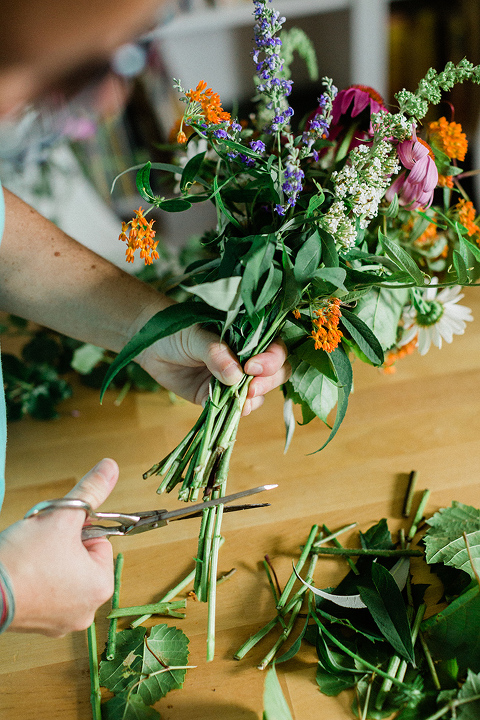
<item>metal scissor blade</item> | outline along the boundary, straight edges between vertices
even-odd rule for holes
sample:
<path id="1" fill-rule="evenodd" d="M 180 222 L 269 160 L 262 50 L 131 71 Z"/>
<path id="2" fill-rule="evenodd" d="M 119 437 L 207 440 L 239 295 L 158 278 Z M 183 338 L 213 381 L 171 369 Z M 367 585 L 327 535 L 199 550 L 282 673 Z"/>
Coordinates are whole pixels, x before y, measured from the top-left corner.
<path id="1" fill-rule="evenodd" d="M 268 507 L 272 504 L 268 503 L 255 503 L 253 504 L 244 504 L 240 505 L 228 506 L 224 507 L 224 512 L 233 512 L 258 508 Z M 173 521 L 178 520 L 187 519 L 191 519 L 197 517 L 201 517 L 203 512 L 203 508 L 202 510 L 198 510 L 188 516 L 184 516 L 173 518 Z"/>
<path id="2" fill-rule="evenodd" d="M 213 507 L 222 504 L 229 503 L 238 499 L 278 487 L 278 484 L 270 484 L 261 486 L 222 497 L 213 499 L 175 510 L 164 512 L 159 516 L 159 520 L 164 521 L 185 518 L 204 510 L 209 507 Z"/>

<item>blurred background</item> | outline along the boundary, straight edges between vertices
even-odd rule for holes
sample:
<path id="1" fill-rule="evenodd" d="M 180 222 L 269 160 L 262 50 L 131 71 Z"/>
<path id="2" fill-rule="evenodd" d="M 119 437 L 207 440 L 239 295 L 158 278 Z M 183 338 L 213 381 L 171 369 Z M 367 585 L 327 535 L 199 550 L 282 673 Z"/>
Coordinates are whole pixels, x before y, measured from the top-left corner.
<path id="1" fill-rule="evenodd" d="M 148 161 L 169 161 L 171 132 L 182 110 L 171 78 L 179 78 L 186 90 L 204 79 L 221 97 L 225 109 L 242 114 L 253 93 L 253 21 L 251 0 L 181 0 L 163 12 L 157 28 L 140 42 L 120 48 L 113 62 L 115 73 L 94 90 L 88 90 L 70 104 L 53 110 L 30 108 L 19 123 L 2 128 L 0 150 L 0 181 L 77 239 L 124 268 L 124 244 L 118 241 L 121 220 L 129 220 L 141 201 L 135 190 L 135 172 L 122 174 L 111 191 L 113 179 L 131 166 Z M 430 65 L 440 70 L 449 59 L 456 62 L 465 57 L 474 63 L 480 63 L 480 3 L 475 0 L 276 0 L 273 6 L 288 18 L 284 28 L 299 27 L 308 34 L 316 50 L 320 76 L 329 75 L 340 89 L 356 82 L 373 87 L 394 107 L 394 94 L 403 87 L 413 90 Z M 457 86 L 437 112 L 461 123 L 469 139 L 469 151 L 464 169 L 480 168 L 480 89 L 474 85 Z M 157 215 L 157 235 L 165 249 L 165 261 L 216 221 L 212 208 L 201 202 L 185 213 Z M 315 108 L 321 81 L 311 79 L 300 57 L 292 64 L 294 87 L 291 103 L 300 115 Z M 137 263 L 126 268 L 136 273 L 142 265 Z M 469 190 L 474 200 L 478 196 L 474 183 Z M 172 187 L 156 188 L 168 196 Z"/>

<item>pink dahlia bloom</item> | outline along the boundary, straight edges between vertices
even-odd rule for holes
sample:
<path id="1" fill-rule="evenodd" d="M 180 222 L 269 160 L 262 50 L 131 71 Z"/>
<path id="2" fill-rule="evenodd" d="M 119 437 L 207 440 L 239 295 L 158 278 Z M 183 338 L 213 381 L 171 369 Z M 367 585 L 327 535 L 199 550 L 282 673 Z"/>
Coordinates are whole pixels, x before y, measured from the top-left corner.
<path id="1" fill-rule="evenodd" d="M 387 190 L 385 196 L 390 202 L 397 193 L 400 205 L 415 209 L 422 207 L 428 207 L 432 204 L 434 190 L 438 182 L 438 172 L 435 163 L 430 154 L 431 150 L 427 144 L 417 138 L 415 128 L 413 128 L 412 139 L 403 141 L 398 145 L 397 150 L 400 161 L 406 170 L 401 173 Z"/>

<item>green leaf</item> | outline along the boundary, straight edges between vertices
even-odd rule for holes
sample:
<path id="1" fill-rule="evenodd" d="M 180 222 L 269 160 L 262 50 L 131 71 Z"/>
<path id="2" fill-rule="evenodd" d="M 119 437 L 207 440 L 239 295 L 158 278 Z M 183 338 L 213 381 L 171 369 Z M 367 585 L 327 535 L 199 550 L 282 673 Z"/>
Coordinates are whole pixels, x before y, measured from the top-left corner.
<path id="1" fill-rule="evenodd" d="M 237 309 L 241 306 L 242 302 L 240 295 L 240 286 L 243 278 L 237 275 L 232 277 L 220 278 L 212 282 L 207 282 L 199 285 L 184 287 L 188 292 L 199 297 L 203 300 L 210 306 L 218 310 L 226 312 Z"/>
<path id="2" fill-rule="evenodd" d="M 102 385 L 100 396 L 101 402 L 108 386 L 119 371 L 123 368 L 145 349 L 158 340 L 180 331 L 196 323 L 218 321 L 224 319 L 224 313 L 217 311 L 205 303 L 194 301 L 186 301 L 166 308 L 155 315 L 143 326 L 125 346 L 108 369 Z"/>
<path id="3" fill-rule="evenodd" d="M 188 648 L 189 640 L 181 630 L 162 624 L 153 627 L 148 638 L 148 646 L 145 639 L 146 633 L 145 628 L 128 629 L 117 633 L 117 647 L 115 657 L 112 661 L 101 660 L 99 674 L 100 684 L 117 694 L 130 689 L 132 695 L 138 695 L 146 705 L 152 705 L 167 694 L 170 690 L 181 688 L 185 679 L 186 669 L 178 669 L 166 670 L 166 666 L 186 666 L 188 659 Z M 156 659 L 155 655 L 161 660 L 162 664 Z"/>
<path id="4" fill-rule="evenodd" d="M 71 367 L 80 374 L 89 374 L 95 366 L 104 359 L 105 353 L 104 349 L 88 343 L 82 345 L 74 351 L 71 363 Z"/>
<path id="5" fill-rule="evenodd" d="M 127 689 L 139 679 L 142 663 L 144 640 L 146 632 L 146 628 L 140 627 L 132 629 L 128 629 L 118 632 L 116 638 L 116 652 L 114 660 L 109 661 L 103 660 L 100 663 L 99 674 L 100 685 L 117 694 Z"/>
<path id="6" fill-rule="evenodd" d="M 464 237 L 460 237 L 460 243 L 464 245 L 472 254 L 476 260 L 480 262 L 480 247 L 479 247 L 471 242 L 466 238 Z"/>
<path id="7" fill-rule="evenodd" d="M 247 311 L 250 316 L 254 314 L 259 308 L 255 299 L 258 292 L 259 283 L 262 276 L 266 275 L 266 280 L 273 277 L 272 264 L 276 246 L 276 239 L 274 234 L 269 235 L 260 235 L 254 236 L 251 248 L 241 260 L 245 268 L 243 274 L 241 286 L 241 293 Z M 263 307 L 265 303 L 260 306 Z"/>
<path id="8" fill-rule="evenodd" d="M 339 345 L 329 356 L 339 381 L 341 385 L 338 389 L 338 399 L 337 410 L 334 423 L 329 436 L 327 440 L 316 452 L 323 450 L 336 434 L 341 425 L 345 416 L 348 405 L 349 397 L 352 387 L 353 382 L 351 365 L 349 359 L 343 350 Z"/>
<path id="9" fill-rule="evenodd" d="M 265 680 L 263 700 L 264 704 L 264 709 L 263 716 L 264 720 L 292 720 L 292 716 L 284 696 L 276 674 L 274 665 L 267 673 Z"/>
<path id="10" fill-rule="evenodd" d="M 349 333 L 360 349 L 374 365 L 381 365 L 384 360 L 384 355 L 382 347 L 373 333 L 370 329 L 358 316 L 342 307 L 342 315 L 341 322 L 345 328 Z"/>
<path id="11" fill-rule="evenodd" d="M 324 668 L 321 663 L 318 663 L 316 677 L 315 678 L 321 692 L 328 696 L 337 696 L 344 690 L 354 687 L 356 683 L 356 677 L 351 673 L 341 673 L 337 671 L 333 673 Z"/>
<path id="12" fill-rule="evenodd" d="M 425 535 L 426 559 L 428 564 L 440 562 L 464 571 L 473 579 L 475 575 L 463 534 L 466 533 L 473 561 L 478 572 L 480 572 L 480 510 L 470 506 L 454 501 L 451 506 L 436 513 L 427 522 L 430 526 Z"/>
<path id="13" fill-rule="evenodd" d="M 457 707 L 456 716 L 456 720 L 477 720 L 480 716 L 480 700 L 478 696 L 480 695 L 480 673 L 476 674 L 469 669 L 466 680 L 456 696 L 458 700 L 467 701 Z"/>
<path id="14" fill-rule="evenodd" d="M 408 297 L 408 289 L 391 290 L 386 288 L 373 288 L 370 292 L 359 299 L 354 313 L 368 326 L 375 336 L 383 350 L 388 350 L 396 343 L 397 329 L 403 309 Z"/>
<path id="15" fill-rule="evenodd" d="M 344 268 L 336 267 L 326 267 L 318 270 L 315 274 L 315 279 L 324 281 L 332 285 L 336 288 L 347 293 L 347 289 L 344 284 L 346 277 L 346 271 Z"/>
<path id="16" fill-rule="evenodd" d="M 148 646 L 162 661 L 167 666 L 187 666 L 189 652 L 188 648 L 189 640 L 182 630 L 163 624 L 152 627 L 148 640 Z M 186 669 L 177 669 L 153 675 L 142 682 L 135 690 L 147 705 L 151 705 L 164 696 L 172 689 L 178 689 L 182 687 L 186 674 Z M 143 662 L 141 672 L 142 676 L 148 674 L 157 673 L 164 668 L 154 656 L 145 643 L 143 657 Z"/>
<path id="17" fill-rule="evenodd" d="M 306 403 L 315 414 L 318 417 L 327 425 L 327 417 L 336 404 L 338 399 L 338 388 L 328 378 L 313 367 L 309 363 L 302 361 L 298 363 L 292 359 L 292 374 L 288 382 L 292 389 L 300 398 L 302 402 Z M 295 395 L 292 399 L 295 401 Z"/>
<path id="18" fill-rule="evenodd" d="M 454 249 L 452 256 L 453 263 L 457 277 L 458 284 L 464 285 L 468 284 L 470 280 L 467 266 L 464 258 L 463 258 L 461 253 Z"/>
<path id="19" fill-rule="evenodd" d="M 261 290 L 255 303 L 254 312 L 257 312 L 265 307 L 272 302 L 275 296 L 281 288 L 283 276 L 282 271 L 274 264 L 272 264 L 269 269 L 265 281 L 263 285 L 260 283 Z"/>
<path id="20" fill-rule="evenodd" d="M 301 246 L 297 254 L 294 265 L 294 275 L 297 282 L 301 285 L 305 285 L 311 281 L 317 270 L 320 261 L 322 245 L 320 236 L 316 230 Z"/>
<path id="21" fill-rule="evenodd" d="M 187 210 L 191 207 L 191 202 L 184 198 L 174 198 L 165 200 L 156 203 L 157 207 L 164 211 L 173 213 L 180 212 Z"/>
<path id="22" fill-rule="evenodd" d="M 454 600 L 443 610 L 422 623 L 422 629 L 431 652 L 435 660 L 448 660 L 455 657 L 458 663 L 460 674 L 464 674 L 468 667 L 475 672 L 480 672 L 480 589 L 476 586 L 462 594 Z"/>
<path id="23" fill-rule="evenodd" d="M 182 193 L 188 191 L 191 186 L 195 181 L 195 177 L 199 171 L 204 159 L 206 152 L 201 152 L 190 159 L 186 164 L 183 170 L 180 185 L 180 189 Z"/>
<path id="24" fill-rule="evenodd" d="M 115 696 L 102 705 L 102 720 L 160 720 L 161 717 L 159 713 L 151 707 L 147 706 L 137 694 L 126 691 Z"/>
<path id="25" fill-rule="evenodd" d="M 387 256 L 393 260 L 401 270 L 405 271 L 415 282 L 418 286 L 423 287 L 425 284 L 425 279 L 424 275 L 412 258 L 402 247 L 379 231 L 379 240 Z"/>
<path id="26" fill-rule="evenodd" d="M 321 238 L 323 247 L 322 252 L 322 260 L 326 268 L 327 267 L 339 267 L 339 257 L 335 245 L 334 238 L 330 234 L 320 228 L 318 231 Z"/>
<path id="27" fill-rule="evenodd" d="M 291 353 L 293 355 L 308 363 L 319 372 L 328 377 L 333 383 L 337 384 L 337 377 L 327 354 L 326 351 L 319 349 L 315 349 L 315 342 L 312 338 L 308 338 Z"/>
<path id="28" fill-rule="evenodd" d="M 144 166 L 139 169 L 136 176 L 136 186 L 139 193 L 143 199 L 150 203 L 154 202 L 155 196 L 152 189 L 150 184 L 150 180 L 151 162 L 147 162 Z"/>
<path id="29" fill-rule="evenodd" d="M 394 579 L 387 569 L 378 563 L 371 563 L 371 581 L 367 584 L 359 584 L 358 588 L 361 598 L 367 607 L 380 631 L 398 653 L 409 662 L 414 663 L 414 654 L 410 628 L 403 599 Z"/>

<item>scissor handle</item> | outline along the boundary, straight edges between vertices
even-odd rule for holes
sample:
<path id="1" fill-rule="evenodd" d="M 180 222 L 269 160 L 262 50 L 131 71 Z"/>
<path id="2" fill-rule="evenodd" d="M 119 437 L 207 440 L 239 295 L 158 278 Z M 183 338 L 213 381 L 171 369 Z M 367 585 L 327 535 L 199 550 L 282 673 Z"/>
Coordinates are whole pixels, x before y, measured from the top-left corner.
<path id="1" fill-rule="evenodd" d="M 58 509 L 80 509 L 86 512 L 87 516 L 94 515 L 90 504 L 83 500 L 63 497 L 51 500 L 41 501 L 34 506 L 25 514 L 24 519 L 36 516 L 40 514 Z"/>

